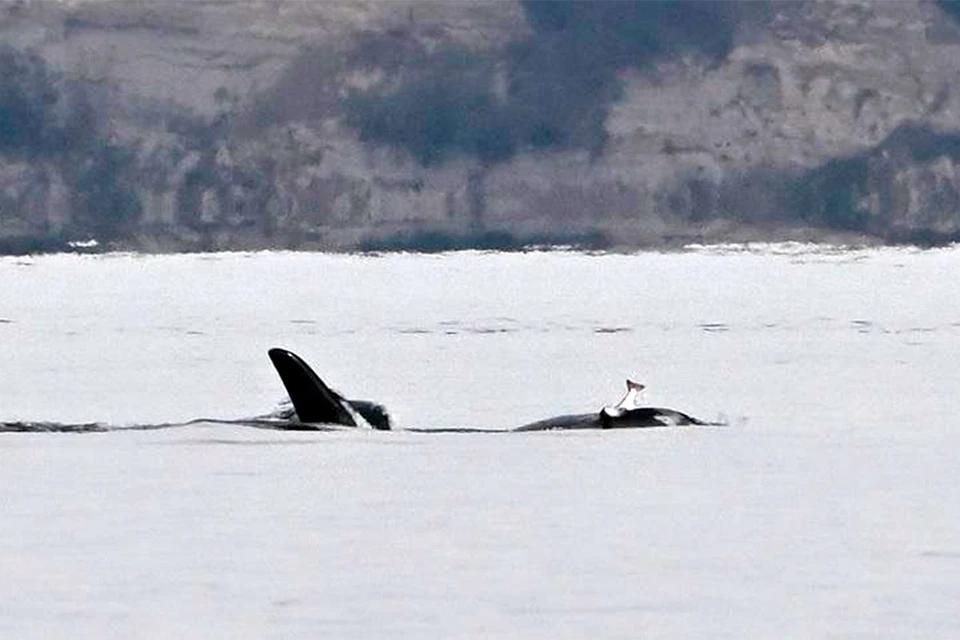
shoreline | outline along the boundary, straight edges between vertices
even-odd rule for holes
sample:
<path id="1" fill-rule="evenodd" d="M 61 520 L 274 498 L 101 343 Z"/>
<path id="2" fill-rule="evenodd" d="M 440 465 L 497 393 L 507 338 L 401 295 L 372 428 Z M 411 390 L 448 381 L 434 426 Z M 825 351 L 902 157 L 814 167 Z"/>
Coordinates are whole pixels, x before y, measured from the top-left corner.
<path id="1" fill-rule="evenodd" d="M 88 236 L 0 236 L 0 256 L 127 253 L 148 255 L 241 252 L 288 251 L 339 254 L 379 254 L 402 253 L 432 254 L 465 251 L 527 252 L 534 251 L 572 251 L 610 253 L 659 252 L 682 252 L 693 246 L 772 244 L 795 243 L 852 249 L 888 247 L 944 248 L 960 242 L 960 237 L 925 233 L 894 233 L 881 235 L 850 231 L 796 226 L 736 226 L 721 223 L 701 228 L 679 228 L 668 232 L 646 233 L 623 227 L 596 227 L 555 232 L 526 232 L 495 228 L 470 231 L 420 227 L 386 233 L 357 229 L 328 229 L 318 233 L 290 234 L 268 238 L 260 235 L 225 231 L 204 233 L 146 233 L 104 241 Z"/>
<path id="2" fill-rule="evenodd" d="M 910 249 L 918 251 L 936 251 L 960 246 L 960 242 L 946 242 L 935 244 L 871 241 L 859 242 L 837 241 L 833 239 L 719 239 L 714 241 L 673 242 L 659 245 L 618 245 L 602 248 L 574 245 L 550 244 L 534 244 L 502 248 L 494 247 L 466 246 L 444 249 L 386 248 L 380 249 L 300 247 L 273 246 L 267 245 L 255 247 L 220 247 L 212 249 L 186 248 L 160 250 L 116 244 L 38 251 L 11 253 L 0 251 L 0 259 L 52 256 L 171 256 L 279 253 L 314 254 L 375 257 L 389 255 L 445 255 L 463 253 L 577 253 L 597 255 L 675 254 L 712 253 L 748 253 L 799 254 L 828 252 L 839 253 L 887 249 Z"/>

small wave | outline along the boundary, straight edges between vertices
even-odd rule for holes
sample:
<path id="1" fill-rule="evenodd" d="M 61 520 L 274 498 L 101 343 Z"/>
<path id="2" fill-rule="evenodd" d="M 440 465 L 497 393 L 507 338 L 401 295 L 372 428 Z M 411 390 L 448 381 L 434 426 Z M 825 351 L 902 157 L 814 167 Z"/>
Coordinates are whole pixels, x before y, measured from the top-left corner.
<path id="1" fill-rule="evenodd" d="M 182 422 L 124 425 L 112 425 L 98 422 L 78 423 L 66 423 L 42 421 L 12 421 L 0 422 L 0 433 L 71 433 L 80 434 L 173 429 L 201 425 L 220 425 L 252 427 L 280 431 L 335 431 L 344 429 L 336 425 L 325 426 L 301 423 L 294 421 L 269 417 L 256 418 L 232 419 L 200 418 Z"/>
<path id="2" fill-rule="evenodd" d="M 923 557 L 942 559 L 960 559 L 960 551 L 944 550 L 928 550 L 930 551 L 925 551 L 920 554 Z"/>
<path id="3" fill-rule="evenodd" d="M 873 328 L 873 322 L 866 320 L 851 320 L 850 325 L 856 330 L 860 333 L 870 333 Z"/>
<path id="4" fill-rule="evenodd" d="M 726 332 L 730 330 L 730 327 L 724 323 L 716 322 L 712 322 L 708 323 L 703 323 L 699 324 L 699 328 L 706 332 L 711 333 L 715 333 Z"/>
<path id="5" fill-rule="evenodd" d="M 222 438 L 216 438 L 194 439 L 188 439 L 157 443 L 162 445 L 187 446 L 226 445 L 231 446 L 252 447 L 275 446 L 298 446 L 315 444 L 319 441 L 315 439 L 299 439 L 293 440 L 285 439 L 253 440 L 241 439 L 241 440 Z"/>
<path id="6" fill-rule="evenodd" d="M 107 426 L 99 423 L 88 423 L 70 424 L 47 422 L 2 422 L 0 425 L 0 433 L 85 433 L 104 432 L 112 430 Z"/>
<path id="7" fill-rule="evenodd" d="M 809 242 L 787 241 L 783 242 L 756 242 L 704 244 L 700 243 L 687 244 L 683 248 L 686 252 L 708 255 L 734 255 L 738 254 L 775 255 L 792 257 L 807 256 L 841 256 L 864 255 L 870 252 L 869 248 L 846 245 L 834 245 Z"/>
<path id="8" fill-rule="evenodd" d="M 630 332 L 633 330 L 629 327 L 599 327 L 594 329 L 594 333 L 599 334 L 610 334 Z"/>
<path id="9" fill-rule="evenodd" d="M 454 335 L 467 334 L 484 335 L 513 333 L 517 329 L 509 327 L 487 326 L 462 326 L 446 324 L 435 329 L 423 327 L 410 327 L 393 329 L 398 333 L 402 335 Z"/>

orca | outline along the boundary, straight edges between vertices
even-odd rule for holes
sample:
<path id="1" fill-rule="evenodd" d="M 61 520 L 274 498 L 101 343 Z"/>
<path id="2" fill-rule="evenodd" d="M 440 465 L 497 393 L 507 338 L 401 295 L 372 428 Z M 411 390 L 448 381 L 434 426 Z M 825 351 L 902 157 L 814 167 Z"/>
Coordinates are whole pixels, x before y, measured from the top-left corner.
<path id="1" fill-rule="evenodd" d="M 269 349 L 268 355 L 286 390 L 292 405 L 292 410 L 279 416 L 290 421 L 290 429 L 310 429 L 312 425 L 334 425 L 379 430 L 392 430 L 393 426 L 386 408 L 373 401 L 347 399 L 330 388 L 301 357 L 283 348 Z M 599 412 L 551 417 L 511 429 L 499 430 L 454 428 L 406 429 L 421 432 L 523 432 L 557 430 L 641 428 L 672 426 L 707 426 L 714 425 L 673 409 L 641 406 L 639 399 L 645 385 L 627 379 L 627 393 L 618 404 L 602 408 Z"/>
<path id="2" fill-rule="evenodd" d="M 389 415 L 383 406 L 375 402 L 360 400 L 348 400 L 328 387 L 312 369 L 297 354 L 279 347 L 268 350 L 268 355 L 278 373 L 292 403 L 295 416 L 300 423 L 307 424 L 315 423 L 382 430 L 391 430 L 392 426 Z M 289 413 L 281 417 L 293 418 Z"/>

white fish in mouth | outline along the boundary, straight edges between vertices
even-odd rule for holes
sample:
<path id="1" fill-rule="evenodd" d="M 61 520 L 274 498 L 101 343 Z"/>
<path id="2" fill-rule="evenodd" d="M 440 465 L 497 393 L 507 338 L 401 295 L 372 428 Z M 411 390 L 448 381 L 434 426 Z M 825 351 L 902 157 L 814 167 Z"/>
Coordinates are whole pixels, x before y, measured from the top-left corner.
<path id="1" fill-rule="evenodd" d="M 641 400 L 642 394 L 646 386 L 632 380 L 626 379 L 627 392 L 617 405 L 610 406 L 606 406 L 601 409 L 602 414 L 612 419 L 620 417 L 628 412 L 642 407 Z"/>

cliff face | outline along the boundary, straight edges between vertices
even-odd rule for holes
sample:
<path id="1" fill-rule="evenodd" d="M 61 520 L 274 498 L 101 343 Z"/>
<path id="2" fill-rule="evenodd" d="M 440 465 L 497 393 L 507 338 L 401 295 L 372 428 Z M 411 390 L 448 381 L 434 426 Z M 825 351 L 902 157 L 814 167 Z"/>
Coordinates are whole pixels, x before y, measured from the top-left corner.
<path id="1" fill-rule="evenodd" d="M 673 238 L 783 237 L 803 229 L 840 230 L 896 240 L 944 241 L 960 237 L 960 98 L 952 85 L 960 70 L 960 27 L 938 2 L 801 2 L 762 4 L 693 3 L 693 7 L 727 6 L 718 15 L 679 15 L 654 3 L 620 4 L 622 14 L 509 2 L 288 2 L 281 0 L 171 0 L 161 4 L 110 0 L 23 0 L 0 7 L 1 81 L 9 98 L 0 101 L 0 250 L 15 238 L 112 240 L 146 248 L 294 246 L 341 248 L 429 243 L 506 243 L 526 239 L 654 244 Z M 29 123 L 36 135 L 18 137 Z"/>

